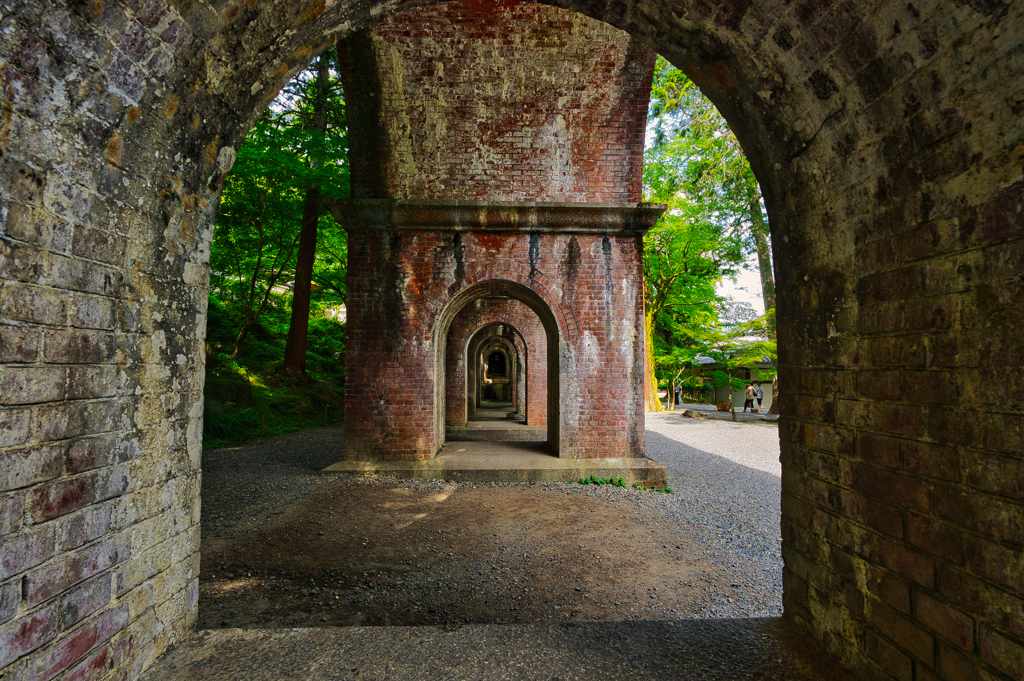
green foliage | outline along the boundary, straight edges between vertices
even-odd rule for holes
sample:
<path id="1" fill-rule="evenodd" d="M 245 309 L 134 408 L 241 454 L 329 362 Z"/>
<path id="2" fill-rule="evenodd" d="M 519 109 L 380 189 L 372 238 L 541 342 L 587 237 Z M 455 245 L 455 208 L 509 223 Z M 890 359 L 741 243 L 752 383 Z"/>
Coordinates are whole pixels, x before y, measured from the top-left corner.
<path id="1" fill-rule="evenodd" d="M 598 485 L 610 485 L 620 487 L 625 487 L 624 479 L 620 477 L 619 479 L 607 478 L 608 479 L 597 478 L 592 475 L 578 480 L 578 484 L 585 485 L 589 484 Z"/>
<path id="2" fill-rule="evenodd" d="M 654 162 L 659 168 L 645 177 L 645 188 L 648 195 L 664 198 L 684 192 L 708 221 L 736 230 L 744 240 L 748 251 L 754 247 L 747 232 L 751 219 L 751 202 L 760 205 L 761 195 L 759 187 L 740 144 L 724 119 L 714 106 L 686 76 L 660 56 L 657 60 L 649 114 L 653 120 L 654 142 L 644 163 Z"/>
<path id="3" fill-rule="evenodd" d="M 308 375 L 304 378 L 293 378 L 280 369 L 289 321 L 288 296 L 272 294 L 266 312 L 257 320 L 246 342 L 247 351 L 236 359 L 231 353 L 237 321 L 245 315 L 240 306 L 211 297 L 208 313 L 207 338 L 207 382 L 248 384 L 251 388 L 251 398 L 247 403 L 213 400 L 207 392 L 207 410 L 204 420 L 204 447 L 210 450 L 261 435 L 271 435 L 341 423 L 344 410 L 343 392 L 344 380 L 345 323 L 322 317 L 311 320 L 307 359 Z M 221 414 L 209 409 L 214 406 L 225 411 Z"/>
<path id="4" fill-rule="evenodd" d="M 767 299 L 774 294 L 760 191 L 743 151 L 722 116 L 682 72 L 660 57 L 656 65 L 649 116 L 655 140 L 645 154 L 644 177 L 645 200 L 666 203 L 670 207 L 644 240 L 645 301 L 649 321 L 652 369 L 670 391 L 676 382 L 696 383 L 695 378 L 685 377 L 695 356 L 707 348 L 706 330 L 749 323 L 756 316 L 750 305 L 720 298 L 715 291 L 723 277 L 734 276 L 752 252 L 765 253 L 760 265 L 768 269 L 768 282 L 762 277 Z"/>
<path id="5" fill-rule="evenodd" d="M 330 60 L 331 73 L 325 110 L 326 126 L 313 125 L 314 66 L 299 73 L 252 127 L 225 182 L 211 255 L 211 288 L 208 311 L 208 379 L 251 386 L 251 399 L 245 404 L 215 400 L 205 416 L 204 446 L 212 448 L 262 434 L 274 434 L 339 422 L 343 412 L 345 325 L 326 316 L 328 310 L 344 304 L 348 238 L 325 210 L 319 218 L 317 256 L 314 266 L 306 378 L 294 379 L 279 371 L 290 321 L 291 281 L 294 277 L 296 243 L 300 229 L 307 186 L 318 186 L 324 199 L 349 197 L 348 145 L 345 106 L 334 50 L 319 58 Z"/>
<path id="6" fill-rule="evenodd" d="M 326 111 L 326 131 L 312 126 L 312 70 L 306 69 L 288 84 L 249 132 L 231 172 L 225 179 L 211 257 L 211 296 L 230 302 L 243 313 L 237 321 L 235 354 L 240 354 L 249 329 L 271 303 L 275 294 L 288 292 L 287 282 L 294 278 L 296 243 L 300 231 L 306 187 L 319 185 L 323 198 L 347 198 L 349 191 L 347 124 L 340 82 L 336 75 L 331 80 Z M 317 258 L 314 268 L 313 307 L 321 309 L 344 303 L 347 248 L 346 234 L 325 210 L 319 219 Z"/>

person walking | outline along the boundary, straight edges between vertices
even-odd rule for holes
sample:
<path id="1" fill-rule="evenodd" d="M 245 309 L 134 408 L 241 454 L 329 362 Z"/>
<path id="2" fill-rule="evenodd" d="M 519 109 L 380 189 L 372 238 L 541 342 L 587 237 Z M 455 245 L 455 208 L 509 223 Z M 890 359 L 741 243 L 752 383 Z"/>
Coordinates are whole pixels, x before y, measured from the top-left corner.
<path id="1" fill-rule="evenodd" d="M 764 390 L 762 386 L 762 382 L 758 381 L 757 386 L 755 392 L 757 403 L 757 413 L 761 413 L 763 397 L 764 397 Z"/>
<path id="2" fill-rule="evenodd" d="M 745 394 L 744 411 L 745 413 L 748 409 L 753 410 L 753 404 L 755 393 L 753 383 L 749 383 L 745 390 Z"/>

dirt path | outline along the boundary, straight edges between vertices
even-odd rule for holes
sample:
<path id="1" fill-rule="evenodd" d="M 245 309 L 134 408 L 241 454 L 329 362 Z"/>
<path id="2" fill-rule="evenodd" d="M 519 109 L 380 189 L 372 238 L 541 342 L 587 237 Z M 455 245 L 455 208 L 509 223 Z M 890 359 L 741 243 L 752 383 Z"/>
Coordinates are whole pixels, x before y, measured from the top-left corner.
<path id="1" fill-rule="evenodd" d="M 501 623 L 578 620 L 669 619 L 689 616 L 741 585 L 729 583 L 737 578 L 694 557 L 701 553 L 676 527 L 655 527 L 638 519 L 629 495 L 656 494 L 624 488 L 601 498 L 589 498 L 560 485 L 474 485 L 375 478 L 338 477 L 320 485 L 310 499 L 281 506 L 252 530 L 233 538 L 209 533 L 203 536 L 200 627 L 263 627 Z"/>

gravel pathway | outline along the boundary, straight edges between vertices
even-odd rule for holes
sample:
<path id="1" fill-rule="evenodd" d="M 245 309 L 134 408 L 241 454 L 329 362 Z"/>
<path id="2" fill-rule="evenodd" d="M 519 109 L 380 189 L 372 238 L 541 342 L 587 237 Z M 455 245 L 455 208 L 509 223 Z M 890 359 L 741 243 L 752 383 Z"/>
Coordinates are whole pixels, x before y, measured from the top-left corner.
<path id="1" fill-rule="evenodd" d="M 333 479 L 320 473 L 322 469 L 341 459 L 343 427 L 339 426 L 309 430 L 256 439 L 234 446 L 204 451 L 202 463 L 203 471 L 201 527 L 204 536 L 236 537 L 264 524 L 285 505 L 308 497 L 319 487 Z"/>
<path id="2" fill-rule="evenodd" d="M 689 534 L 704 546 L 704 557 L 720 567 L 738 569 L 741 586 L 751 587 L 732 602 L 722 603 L 717 615 L 750 617 L 778 616 L 782 614 L 781 501 L 781 467 L 777 422 L 734 422 L 715 419 L 685 419 L 674 413 L 647 414 L 647 455 L 667 467 L 673 494 L 643 498 L 645 504 L 655 506 L 663 514 L 659 521 L 677 523 L 682 532 Z"/>
<path id="3" fill-rule="evenodd" d="M 696 611 L 660 614 L 681 618 L 775 617 L 782 614 L 782 570 L 780 526 L 780 475 L 778 430 L 776 422 L 752 421 L 735 423 L 717 419 L 686 419 L 675 413 L 647 414 L 647 453 L 652 459 L 668 467 L 672 495 L 617 487 L 555 483 L 533 483 L 536 492 L 576 495 L 614 504 L 625 517 L 641 525 L 658 529 L 666 550 L 685 546 L 715 568 L 714 581 L 703 573 L 678 584 L 701 595 Z M 359 478 L 320 475 L 320 469 L 340 459 L 342 429 L 330 428 L 261 439 L 242 446 L 204 452 L 204 471 L 202 528 L 204 538 L 227 541 L 264 525 L 289 505 L 308 498 L 325 485 L 383 485 L 415 488 L 418 494 L 448 493 L 472 483 L 399 480 L 378 476 Z M 451 566 L 453 580 L 473 580 L 479 566 Z M 649 606 L 624 619 L 659 617 Z M 531 486 L 505 482 L 494 487 Z"/>

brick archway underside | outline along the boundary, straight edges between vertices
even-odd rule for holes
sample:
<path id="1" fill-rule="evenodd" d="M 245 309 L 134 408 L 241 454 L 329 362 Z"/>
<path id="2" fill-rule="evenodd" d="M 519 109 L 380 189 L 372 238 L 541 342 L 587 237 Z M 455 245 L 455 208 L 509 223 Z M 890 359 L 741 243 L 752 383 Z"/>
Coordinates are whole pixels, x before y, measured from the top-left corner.
<path id="1" fill-rule="evenodd" d="M 619 1 L 561 3 L 632 34 L 684 69 L 726 115 L 748 153 L 769 207 L 778 290 L 786 614 L 869 679 L 980 675 L 1000 679 L 1024 677 L 1022 460 L 1024 448 L 1024 346 L 1020 342 L 1024 296 L 1024 201 L 1022 108 L 1024 100 L 1024 4 L 1020 0 L 791 2 Z M 48 676 L 75 666 L 110 665 L 108 677 L 134 676 L 196 621 L 204 340 L 210 238 L 221 185 L 249 125 L 292 74 L 328 45 L 398 8 L 396 2 L 274 3 L 141 3 L 113 0 L 101 3 L 25 2 L 4 9 L 0 54 L 0 461 L 0 542 L 0 669 L 11 678 Z"/>

